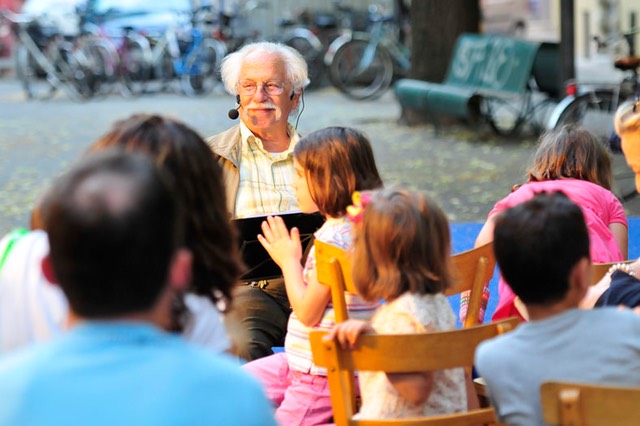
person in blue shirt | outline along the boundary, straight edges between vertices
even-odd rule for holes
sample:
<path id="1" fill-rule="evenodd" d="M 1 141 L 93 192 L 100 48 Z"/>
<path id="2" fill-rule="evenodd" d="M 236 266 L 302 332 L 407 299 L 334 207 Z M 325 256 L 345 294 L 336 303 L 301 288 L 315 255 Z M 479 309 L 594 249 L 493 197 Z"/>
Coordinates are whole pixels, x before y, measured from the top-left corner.
<path id="1" fill-rule="evenodd" d="M 273 411 L 258 383 L 240 369 L 235 360 L 190 345 L 178 336 L 165 331 L 171 320 L 172 302 L 176 294 L 185 291 L 190 281 L 192 255 L 183 245 L 184 228 L 181 211 L 172 194 L 172 183 L 142 154 L 109 151 L 88 156 L 55 182 L 43 203 L 43 219 L 51 250 L 41 263 L 46 277 L 59 285 L 69 302 L 69 331 L 53 341 L 15 351 L 0 359 L 0 425 L 275 425 Z"/>

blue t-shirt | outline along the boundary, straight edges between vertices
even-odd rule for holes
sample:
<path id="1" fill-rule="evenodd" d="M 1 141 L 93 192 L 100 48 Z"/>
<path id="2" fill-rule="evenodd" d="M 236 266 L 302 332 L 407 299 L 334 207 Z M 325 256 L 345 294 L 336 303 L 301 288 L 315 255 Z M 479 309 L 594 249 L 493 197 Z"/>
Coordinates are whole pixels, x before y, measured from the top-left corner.
<path id="1" fill-rule="evenodd" d="M 273 410 L 257 381 L 241 370 L 237 362 L 226 356 L 211 353 L 190 345 L 177 336 L 163 332 L 148 324 L 128 322 L 89 322 L 78 326 L 54 341 L 13 352 L 0 359 L 0 425 L 268 425 L 275 425 Z"/>
<path id="2" fill-rule="evenodd" d="M 540 403 L 540 385 L 546 381 L 562 381 L 640 387 L 640 316 L 630 311 L 619 311 L 615 308 L 605 307 L 598 309 L 588 310 L 572 309 L 545 319 L 523 323 L 513 331 L 481 343 L 476 351 L 476 368 L 487 383 L 491 399 L 502 422 L 512 425 L 543 425 Z"/>

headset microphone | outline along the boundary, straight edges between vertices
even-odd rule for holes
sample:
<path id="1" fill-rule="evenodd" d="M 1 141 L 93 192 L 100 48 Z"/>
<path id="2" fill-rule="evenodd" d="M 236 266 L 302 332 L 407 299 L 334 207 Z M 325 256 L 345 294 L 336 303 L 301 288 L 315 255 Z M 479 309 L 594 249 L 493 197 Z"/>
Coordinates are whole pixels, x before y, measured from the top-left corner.
<path id="1" fill-rule="evenodd" d="M 241 104 L 240 99 L 240 95 L 236 95 L 236 101 L 238 105 L 237 107 L 228 111 L 228 115 L 229 119 L 234 120 L 238 118 L 239 117 L 239 113 L 238 109 L 240 108 Z"/>
<path id="2" fill-rule="evenodd" d="M 228 115 L 229 119 L 234 120 L 238 118 L 239 116 L 238 108 L 240 107 L 240 104 L 237 108 L 231 109 L 228 111 Z"/>

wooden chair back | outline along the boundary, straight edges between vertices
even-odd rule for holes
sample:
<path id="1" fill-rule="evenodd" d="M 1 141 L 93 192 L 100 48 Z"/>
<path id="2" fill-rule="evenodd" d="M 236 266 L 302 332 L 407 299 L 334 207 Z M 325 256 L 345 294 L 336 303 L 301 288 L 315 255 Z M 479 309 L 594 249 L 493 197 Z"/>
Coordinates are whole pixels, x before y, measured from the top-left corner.
<path id="1" fill-rule="evenodd" d="M 352 278 L 351 270 L 351 261 L 346 250 L 316 239 L 314 242 L 316 261 L 316 267 L 318 282 L 331 288 L 331 296 L 335 314 L 336 322 L 342 322 L 348 319 L 348 313 L 344 293 L 347 292 L 357 294 Z"/>
<path id="2" fill-rule="evenodd" d="M 636 260 L 627 260 L 623 262 L 598 263 L 592 263 L 592 285 L 597 284 L 614 264 L 621 263 L 631 264 Z"/>
<path id="3" fill-rule="evenodd" d="M 463 327 L 470 327 L 479 323 L 479 316 L 482 300 L 483 289 L 486 283 L 490 281 L 493 276 L 496 263 L 495 256 L 493 250 L 493 243 L 490 242 L 482 246 L 463 252 L 453 255 L 452 259 L 455 282 L 454 286 L 445 291 L 445 295 L 449 296 L 462 293 L 466 291 L 470 291 L 468 307 L 466 317 L 463 323 Z"/>
<path id="4" fill-rule="evenodd" d="M 640 388 L 618 387 L 560 382 L 544 382 L 540 388 L 543 419 L 545 423 L 556 426 L 582 426 L 599 425 L 634 426 L 640 423 Z"/>
<path id="5" fill-rule="evenodd" d="M 452 256 L 452 264 L 455 278 L 454 285 L 445 292 L 446 297 L 466 291 L 470 291 L 468 311 L 463 326 L 467 327 L 478 324 L 478 318 L 482 299 L 483 287 L 493 276 L 496 261 L 493 253 L 492 242 L 482 246 Z M 351 274 L 351 262 L 345 250 L 322 241 L 314 240 L 316 263 L 316 269 L 319 282 L 330 287 L 337 323 L 349 319 L 343 292 L 356 293 Z"/>
<path id="6" fill-rule="evenodd" d="M 496 420 L 493 408 L 484 408 L 462 413 L 457 413 L 412 419 L 382 420 L 370 421 L 352 419 L 356 412 L 355 399 L 354 371 L 381 371 L 396 373 L 438 370 L 462 367 L 470 368 L 473 364 L 475 351 L 479 343 L 516 327 L 519 322 L 518 318 L 511 318 L 501 321 L 454 331 L 398 335 L 361 335 L 354 349 L 344 349 L 335 341 L 324 341 L 325 331 L 311 331 L 310 338 L 315 365 L 326 367 L 328 378 L 335 422 L 337 426 L 394 425 L 450 425 L 493 424 Z"/>

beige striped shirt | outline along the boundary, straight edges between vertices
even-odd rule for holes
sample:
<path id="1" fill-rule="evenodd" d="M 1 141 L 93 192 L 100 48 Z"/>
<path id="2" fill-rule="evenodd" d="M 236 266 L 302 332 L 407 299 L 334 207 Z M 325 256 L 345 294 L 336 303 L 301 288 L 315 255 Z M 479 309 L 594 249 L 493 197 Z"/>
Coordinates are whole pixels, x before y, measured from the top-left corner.
<path id="1" fill-rule="evenodd" d="M 254 135 L 242 122 L 240 128 L 242 143 L 241 157 L 239 167 L 240 180 L 237 194 L 235 210 L 235 218 L 242 218 L 294 211 L 299 211 L 293 184 L 295 173 L 293 165 L 293 149 L 299 138 L 294 128 L 290 124 L 287 131 L 291 136 L 290 146 L 286 151 L 278 153 L 271 153 L 266 151 L 261 140 Z"/>

